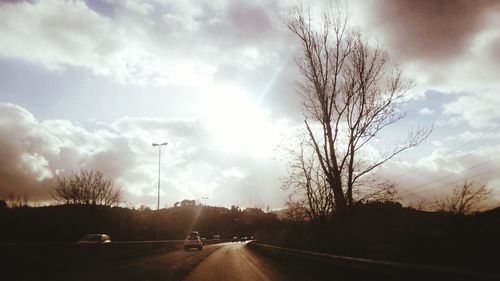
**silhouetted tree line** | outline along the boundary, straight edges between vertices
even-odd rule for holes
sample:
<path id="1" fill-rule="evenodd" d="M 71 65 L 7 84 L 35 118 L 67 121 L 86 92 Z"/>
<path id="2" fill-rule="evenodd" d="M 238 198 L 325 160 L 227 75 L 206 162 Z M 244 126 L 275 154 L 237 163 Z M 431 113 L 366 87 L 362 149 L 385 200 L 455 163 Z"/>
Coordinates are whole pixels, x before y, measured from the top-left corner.
<path id="1" fill-rule="evenodd" d="M 58 206 L 11 208 L 0 208 L 0 220 L 2 224 L 0 235 L 0 241 L 23 242 L 46 242 L 50 241 L 75 242 L 87 233 L 105 233 L 110 235 L 113 241 L 156 240 L 156 223 L 158 217 L 160 239 L 166 240 L 175 239 L 183 239 L 190 231 L 195 230 L 208 239 L 217 234 L 224 238 L 230 238 L 236 236 L 248 236 L 259 235 L 266 236 L 267 231 L 271 231 L 281 224 L 275 214 L 267 213 L 260 209 L 254 208 L 241 209 L 235 206 L 231 208 L 191 205 L 161 209 L 158 211 L 143 207 L 139 209 L 79 204 L 81 205 L 67 204 Z"/>
<path id="2" fill-rule="evenodd" d="M 203 237 L 210 238 L 217 234 L 224 238 L 230 238 L 236 236 L 255 236 L 267 243 L 289 247 L 336 254 L 417 263 L 457 266 L 485 270 L 496 270 L 496 253 L 500 252 L 500 208 L 470 215 L 456 214 L 449 212 L 429 212 L 403 207 L 397 202 L 370 202 L 357 204 L 353 209 L 347 223 L 342 216 L 329 216 L 322 222 L 316 220 L 296 221 L 290 219 L 278 220 L 275 214 L 266 212 L 259 208 L 240 209 L 236 205 L 230 208 L 192 205 L 153 210 L 145 207 L 134 209 L 118 207 L 83 205 L 63 205 L 42 207 L 0 208 L 0 221 L 2 225 L 0 240 L 4 242 L 75 242 L 87 233 L 108 233 L 114 241 L 156 240 L 156 219 L 159 218 L 160 240 L 183 239 L 192 230 L 198 230 Z"/>
<path id="3" fill-rule="evenodd" d="M 300 221 L 289 219 L 281 224 L 282 228 L 272 236 L 267 237 L 266 243 L 288 247 L 342 255 L 434 265 L 442 265 L 467 268 L 475 270 L 499 271 L 497 264 L 497 255 L 500 251 L 500 208 L 468 215 L 455 213 L 453 210 L 428 212 L 405 207 L 396 202 L 369 202 L 356 204 L 351 211 L 349 217 L 339 216 L 328 217 L 324 222 L 313 220 Z"/>
<path id="4" fill-rule="evenodd" d="M 22 195 L 16 194 L 13 192 L 9 192 L 5 198 L 6 199 L 0 199 L 0 208 L 12 208 L 25 207 L 29 205 L 29 196 L 26 194 Z"/>

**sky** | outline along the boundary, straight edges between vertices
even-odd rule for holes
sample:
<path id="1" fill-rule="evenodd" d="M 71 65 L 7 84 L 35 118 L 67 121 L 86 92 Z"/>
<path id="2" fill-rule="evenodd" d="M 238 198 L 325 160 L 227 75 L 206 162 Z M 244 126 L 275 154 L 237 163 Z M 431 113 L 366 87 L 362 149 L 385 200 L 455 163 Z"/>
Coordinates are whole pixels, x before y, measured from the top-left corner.
<path id="1" fill-rule="evenodd" d="M 283 208 L 287 193 L 280 185 L 286 173 L 286 162 L 282 147 L 303 129 L 300 99 L 295 90 L 295 82 L 301 78 L 294 61 L 300 53 L 298 42 L 285 27 L 282 20 L 289 6 L 297 2 L 260 0 L 112 1 L 0 1 L 0 198 L 12 193 L 42 204 L 51 200 L 50 191 L 58 177 L 80 169 L 101 170 L 123 189 L 127 206 L 156 205 L 158 177 L 158 149 L 152 146 L 152 142 L 169 142 L 162 150 L 161 169 L 161 206 L 171 206 L 177 201 L 207 197 L 208 205 Z M 416 83 L 405 106 L 406 118 L 384 132 L 373 147 L 377 151 L 399 139 L 403 140 L 410 128 L 433 125 L 433 133 L 422 145 L 401 154 L 376 172 L 378 176 L 396 183 L 402 201 L 409 204 L 432 200 L 449 193 L 452 188 L 466 180 L 486 185 L 494 190 L 493 198 L 500 198 L 500 82 L 500 1 L 404 0 L 359 1 L 344 2 L 352 25 L 358 26 L 365 38 L 386 49 L 393 63 L 401 65 L 405 75 Z M 320 11 L 329 5 L 316 0 L 311 6 Z"/>

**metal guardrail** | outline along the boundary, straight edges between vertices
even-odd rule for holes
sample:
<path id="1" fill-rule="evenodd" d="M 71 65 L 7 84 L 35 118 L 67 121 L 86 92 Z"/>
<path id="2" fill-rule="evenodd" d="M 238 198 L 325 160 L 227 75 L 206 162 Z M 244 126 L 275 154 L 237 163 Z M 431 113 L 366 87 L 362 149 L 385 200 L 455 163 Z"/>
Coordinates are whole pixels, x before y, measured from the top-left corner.
<path id="1" fill-rule="evenodd" d="M 427 280 L 500 280 L 500 275 L 481 272 L 476 272 L 449 267 L 433 266 L 387 261 L 337 255 L 321 253 L 309 251 L 287 248 L 255 242 L 252 242 L 247 245 L 262 252 L 272 253 L 298 259 L 305 259 L 317 263 L 327 264 L 342 267 L 346 267 L 360 271 L 379 273 L 394 277 L 401 277 L 406 276 L 404 280 L 421 280 L 420 277 L 428 276 Z"/>

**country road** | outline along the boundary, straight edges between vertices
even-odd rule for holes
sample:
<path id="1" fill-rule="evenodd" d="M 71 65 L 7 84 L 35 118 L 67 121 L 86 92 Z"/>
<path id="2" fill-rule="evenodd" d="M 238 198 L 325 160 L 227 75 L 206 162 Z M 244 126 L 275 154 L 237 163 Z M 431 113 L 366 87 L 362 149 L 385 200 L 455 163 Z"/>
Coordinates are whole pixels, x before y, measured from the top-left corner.
<path id="1" fill-rule="evenodd" d="M 126 281 L 130 280 L 151 281 L 187 280 L 191 281 L 202 280 L 216 280 L 220 281 L 229 280 L 240 281 L 275 280 L 305 280 L 288 269 L 281 267 L 273 262 L 247 249 L 246 243 L 224 243 L 205 246 L 202 251 L 189 251 L 177 250 L 164 253 L 93 266 L 84 267 L 67 271 L 62 270 L 56 273 L 49 273 L 44 280 L 85 280 L 106 281 L 117 280 Z"/>

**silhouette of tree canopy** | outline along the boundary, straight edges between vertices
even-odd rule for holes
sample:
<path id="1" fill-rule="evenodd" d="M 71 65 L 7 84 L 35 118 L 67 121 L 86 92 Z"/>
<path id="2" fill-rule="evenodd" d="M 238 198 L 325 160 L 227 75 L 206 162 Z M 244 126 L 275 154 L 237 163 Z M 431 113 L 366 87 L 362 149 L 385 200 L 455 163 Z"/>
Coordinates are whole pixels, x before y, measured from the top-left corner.
<path id="1" fill-rule="evenodd" d="M 110 178 L 104 176 L 103 172 L 91 170 L 81 170 L 77 172 L 73 172 L 69 177 L 57 177 L 57 185 L 54 187 L 52 195 L 58 202 L 62 202 L 63 204 L 86 205 L 98 205 L 111 206 L 122 201 L 122 189 L 114 187 L 113 182 Z"/>
<path id="2" fill-rule="evenodd" d="M 315 18 L 311 11 L 295 5 L 290 11 L 285 19 L 285 23 L 290 31 L 297 37 L 301 47 L 302 55 L 295 60 L 304 79 L 298 82 L 298 91 L 302 98 L 304 121 L 314 156 L 325 177 L 327 187 L 331 190 L 333 203 L 336 212 L 340 213 L 354 206 L 356 189 L 366 188 L 362 181 L 379 167 L 401 152 L 419 144 L 430 135 L 431 128 L 420 128 L 409 133 L 405 141 L 391 148 L 383 149 L 380 157 L 366 157 L 369 153 L 368 145 L 378 138 L 382 130 L 402 119 L 405 115 L 400 106 L 414 82 L 404 78 L 399 68 L 388 66 L 389 56 L 385 51 L 368 43 L 357 29 L 351 28 L 341 10 L 326 10 L 321 17 Z"/>
<path id="3" fill-rule="evenodd" d="M 189 206 L 194 206 L 196 205 L 196 201 L 195 200 L 191 200 L 185 199 L 180 202 L 180 206 L 184 206 L 182 207 Z"/>
<path id="4" fill-rule="evenodd" d="M 104 233 L 110 235 L 113 241 L 148 241 L 156 238 L 156 226 L 159 221 L 160 240 L 182 239 L 193 230 L 199 231 L 201 236 L 209 239 L 217 234 L 223 239 L 230 239 L 235 236 L 253 236 L 264 243 L 287 247 L 341 255 L 441 265 L 475 266 L 482 269 L 498 269 L 497 254 L 500 250 L 499 236 L 500 230 L 498 223 L 500 216 L 500 208 L 471 215 L 458 216 L 445 212 L 426 212 L 404 207 L 394 202 L 357 203 L 352 210 L 349 227 L 345 227 L 344 220 L 340 217 L 332 217 L 330 225 L 316 225 L 309 221 L 298 223 L 294 221 L 278 220 L 275 214 L 256 208 L 239 209 L 236 205 L 230 208 L 207 206 L 183 206 L 153 210 L 146 207 L 136 209 L 117 207 L 82 205 L 65 205 L 19 208 L 0 208 L 0 221 L 5 231 L 0 231 L 0 241 L 12 243 L 33 242 L 75 242 L 84 235 L 90 233 Z M 25 251 L 17 251 L 21 255 L 26 255 Z M 70 243 L 59 245 L 65 247 Z"/>

